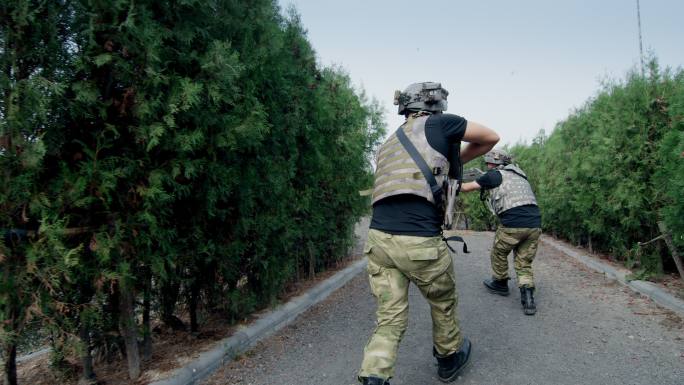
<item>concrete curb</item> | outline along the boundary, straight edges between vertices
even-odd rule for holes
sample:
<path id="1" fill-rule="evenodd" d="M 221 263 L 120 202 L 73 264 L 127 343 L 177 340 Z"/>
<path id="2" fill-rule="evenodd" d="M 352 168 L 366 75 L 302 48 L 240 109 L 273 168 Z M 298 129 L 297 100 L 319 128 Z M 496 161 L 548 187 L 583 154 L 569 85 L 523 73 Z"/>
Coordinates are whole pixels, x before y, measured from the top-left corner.
<path id="1" fill-rule="evenodd" d="M 616 268 L 589 256 L 581 253 L 543 234 L 542 241 L 571 257 L 579 261 L 591 269 L 604 274 L 608 277 L 616 280 L 634 291 L 646 296 L 662 306 L 684 316 L 684 301 L 665 291 L 651 282 L 639 280 L 628 280 L 627 277 L 630 271 Z"/>
<path id="2" fill-rule="evenodd" d="M 51 348 L 47 347 L 49 348 L 43 348 L 37 351 L 18 357 L 17 356 L 16 363 L 18 364 L 44 355 L 50 352 Z"/>
<path id="3" fill-rule="evenodd" d="M 177 370 L 168 378 L 149 383 L 148 385 L 193 385 L 206 378 L 220 366 L 230 361 L 237 355 L 246 351 L 260 340 L 271 335 L 294 320 L 299 315 L 327 297 L 365 269 L 367 262 L 365 257 L 314 287 L 304 294 L 299 296 L 263 315 L 253 324 L 238 331 L 234 335 L 219 342 L 216 347 L 208 351 L 201 353 L 199 357 L 189 364 Z"/>

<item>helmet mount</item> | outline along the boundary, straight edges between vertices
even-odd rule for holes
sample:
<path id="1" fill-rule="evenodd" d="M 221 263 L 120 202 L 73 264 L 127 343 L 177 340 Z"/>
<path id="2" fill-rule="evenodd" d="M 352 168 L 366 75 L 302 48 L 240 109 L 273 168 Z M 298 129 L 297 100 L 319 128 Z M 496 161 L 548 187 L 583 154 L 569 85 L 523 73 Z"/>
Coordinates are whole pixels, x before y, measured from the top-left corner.
<path id="1" fill-rule="evenodd" d="M 512 163 L 512 158 L 506 151 L 498 149 L 494 149 L 484 154 L 484 162 L 499 165 L 507 165 Z"/>
<path id="2" fill-rule="evenodd" d="M 447 110 L 447 97 L 449 93 L 447 90 L 441 87 L 441 83 L 433 82 L 422 82 L 420 83 L 414 83 L 408 86 L 403 92 L 398 90 L 394 93 L 394 105 L 398 105 L 398 114 L 402 115 L 408 112 L 426 111 L 431 112 L 441 112 Z"/>

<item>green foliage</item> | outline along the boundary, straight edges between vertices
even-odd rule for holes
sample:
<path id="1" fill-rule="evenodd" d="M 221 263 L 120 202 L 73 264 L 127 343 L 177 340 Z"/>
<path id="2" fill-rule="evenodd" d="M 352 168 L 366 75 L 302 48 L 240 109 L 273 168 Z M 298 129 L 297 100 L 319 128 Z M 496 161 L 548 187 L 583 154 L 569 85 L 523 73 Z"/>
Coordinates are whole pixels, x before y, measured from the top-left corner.
<path id="1" fill-rule="evenodd" d="M 65 89 L 64 77 L 55 64 L 55 58 L 63 58 L 64 48 L 59 42 L 63 35 L 59 27 L 66 17 L 60 13 L 60 6 L 55 2 L 45 2 L 21 0 L 10 0 L 0 4 L 0 168 L 1 172 L 0 191 L 0 229 L 4 239 L 0 247 L 0 343 L 3 359 L 7 360 L 20 342 L 28 321 L 35 315 L 36 289 L 37 284 L 32 273 L 41 267 L 26 256 L 32 250 L 26 241 L 34 234 L 29 231 L 37 228 L 37 219 L 31 209 L 31 204 L 41 187 L 40 175 L 45 155 L 50 148 L 42 139 L 46 132 L 55 128 L 56 118 L 61 114 L 59 100 Z M 3 378 L 11 382 L 17 373 L 10 373 L 9 366 L 4 365 Z"/>
<path id="2" fill-rule="evenodd" d="M 542 131 L 530 145 L 517 145 L 510 149 L 516 160 L 527 173 L 536 193 L 542 213 L 544 229 L 578 244 L 587 245 L 595 250 L 608 253 L 621 260 L 629 260 L 634 267 L 644 269 L 643 275 L 659 274 L 664 264 L 671 264 L 669 253 L 661 242 L 646 246 L 637 254 L 633 249 L 637 243 L 647 241 L 660 234 L 656 221 L 664 219 L 680 251 L 684 249 L 684 156 L 684 72 L 659 69 L 656 60 L 651 60 L 647 76 L 632 71 L 623 82 L 606 82 L 598 94 L 557 126 L 548 138 Z"/>
<path id="3" fill-rule="evenodd" d="M 461 210 L 466 214 L 466 218 L 469 229 L 477 231 L 490 231 L 495 229 L 499 219 L 491 213 L 486 204 L 481 198 L 486 198 L 486 193 L 483 197 L 478 191 L 466 194 L 461 194 L 460 197 Z M 464 165 L 464 169 L 475 168 L 482 170 L 488 170 L 482 158 L 472 160 L 472 161 Z"/>
<path id="4" fill-rule="evenodd" d="M 356 193 L 371 181 L 369 155 L 384 133 L 381 108 L 353 88 L 347 75 L 339 68 L 320 68 L 299 17 L 292 9 L 285 18 L 272 0 L 243 3 L 231 1 L 134 1 L 94 2 L 83 0 L 68 3 L 14 2 L 15 8 L 1 8 L 2 22 L 0 59 L 3 96 L 0 107 L 2 147 L 0 157 L 5 174 L 0 197 L 3 229 L 30 229 L 38 235 L 11 248 L 2 245 L 2 264 L 15 259 L 0 290 L 0 311 L 35 309 L 56 337 L 56 351 L 63 352 L 77 334 L 86 339 L 77 346 L 119 346 L 123 325 L 137 312 L 159 312 L 163 321 L 172 323 L 178 307 L 219 311 L 232 321 L 275 300 L 287 283 L 324 269 L 344 257 L 351 243 L 353 226 L 368 204 Z M 127 289 L 152 301 L 141 309 L 121 310 Z M 34 295 L 19 298 L 17 287 L 30 287 Z M 17 63 L 30 65 L 28 69 L 16 70 Z M 15 341 L 5 332 L 4 341 Z"/>
<path id="5" fill-rule="evenodd" d="M 659 166 L 654 177 L 656 186 L 661 190 L 663 205 L 660 211 L 662 217 L 673 236 L 673 241 L 680 251 L 684 249 L 684 123 L 684 71 L 679 71 L 670 82 L 673 89 L 669 91 L 671 97 L 666 106 L 662 107 L 666 109 L 671 127 L 664 133 L 658 149 L 658 156 Z"/>

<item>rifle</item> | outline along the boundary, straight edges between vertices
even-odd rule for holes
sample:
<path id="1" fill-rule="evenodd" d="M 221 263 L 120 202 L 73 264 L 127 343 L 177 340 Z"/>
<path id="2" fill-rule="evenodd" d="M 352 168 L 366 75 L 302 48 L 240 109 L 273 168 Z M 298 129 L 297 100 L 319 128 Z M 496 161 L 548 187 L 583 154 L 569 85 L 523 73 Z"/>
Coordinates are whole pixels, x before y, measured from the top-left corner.
<path id="1" fill-rule="evenodd" d="M 477 168 L 471 168 L 464 171 L 463 172 L 462 181 L 463 183 L 470 182 L 474 181 L 481 176 L 484 175 L 484 172 Z"/>
<path id="2" fill-rule="evenodd" d="M 446 183 L 446 189 L 445 187 L 447 201 L 445 210 L 444 221 L 444 230 L 451 230 L 453 226 L 454 209 L 460 189 L 462 183 L 474 181 L 480 176 L 485 173 L 476 168 L 472 168 L 463 171 L 460 179 L 449 179 Z"/>

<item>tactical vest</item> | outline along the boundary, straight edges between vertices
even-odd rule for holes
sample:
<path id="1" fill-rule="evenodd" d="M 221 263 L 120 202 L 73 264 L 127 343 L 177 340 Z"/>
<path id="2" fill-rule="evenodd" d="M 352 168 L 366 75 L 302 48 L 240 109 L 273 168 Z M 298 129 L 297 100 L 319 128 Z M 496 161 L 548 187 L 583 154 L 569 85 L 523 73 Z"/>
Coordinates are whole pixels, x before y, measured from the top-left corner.
<path id="1" fill-rule="evenodd" d="M 373 204 L 386 197 L 402 194 L 412 194 L 426 198 L 430 202 L 435 203 L 429 184 L 420 170 L 394 133 L 386 140 L 380 148 L 376 158 L 377 165 L 372 197 Z M 449 171 L 449 163 L 447 158 L 428 143 L 425 133 L 425 123 L 430 115 L 418 113 L 410 116 L 401 127 L 427 164 L 433 171 L 438 184 L 442 185 Z"/>
<path id="2" fill-rule="evenodd" d="M 502 176 L 502 181 L 501 185 L 491 190 L 490 191 L 489 208 L 496 216 L 512 208 L 527 205 L 537 205 L 536 198 L 528 181 L 524 172 L 517 166 L 510 164 L 505 166 L 500 166 L 496 168 Z"/>

